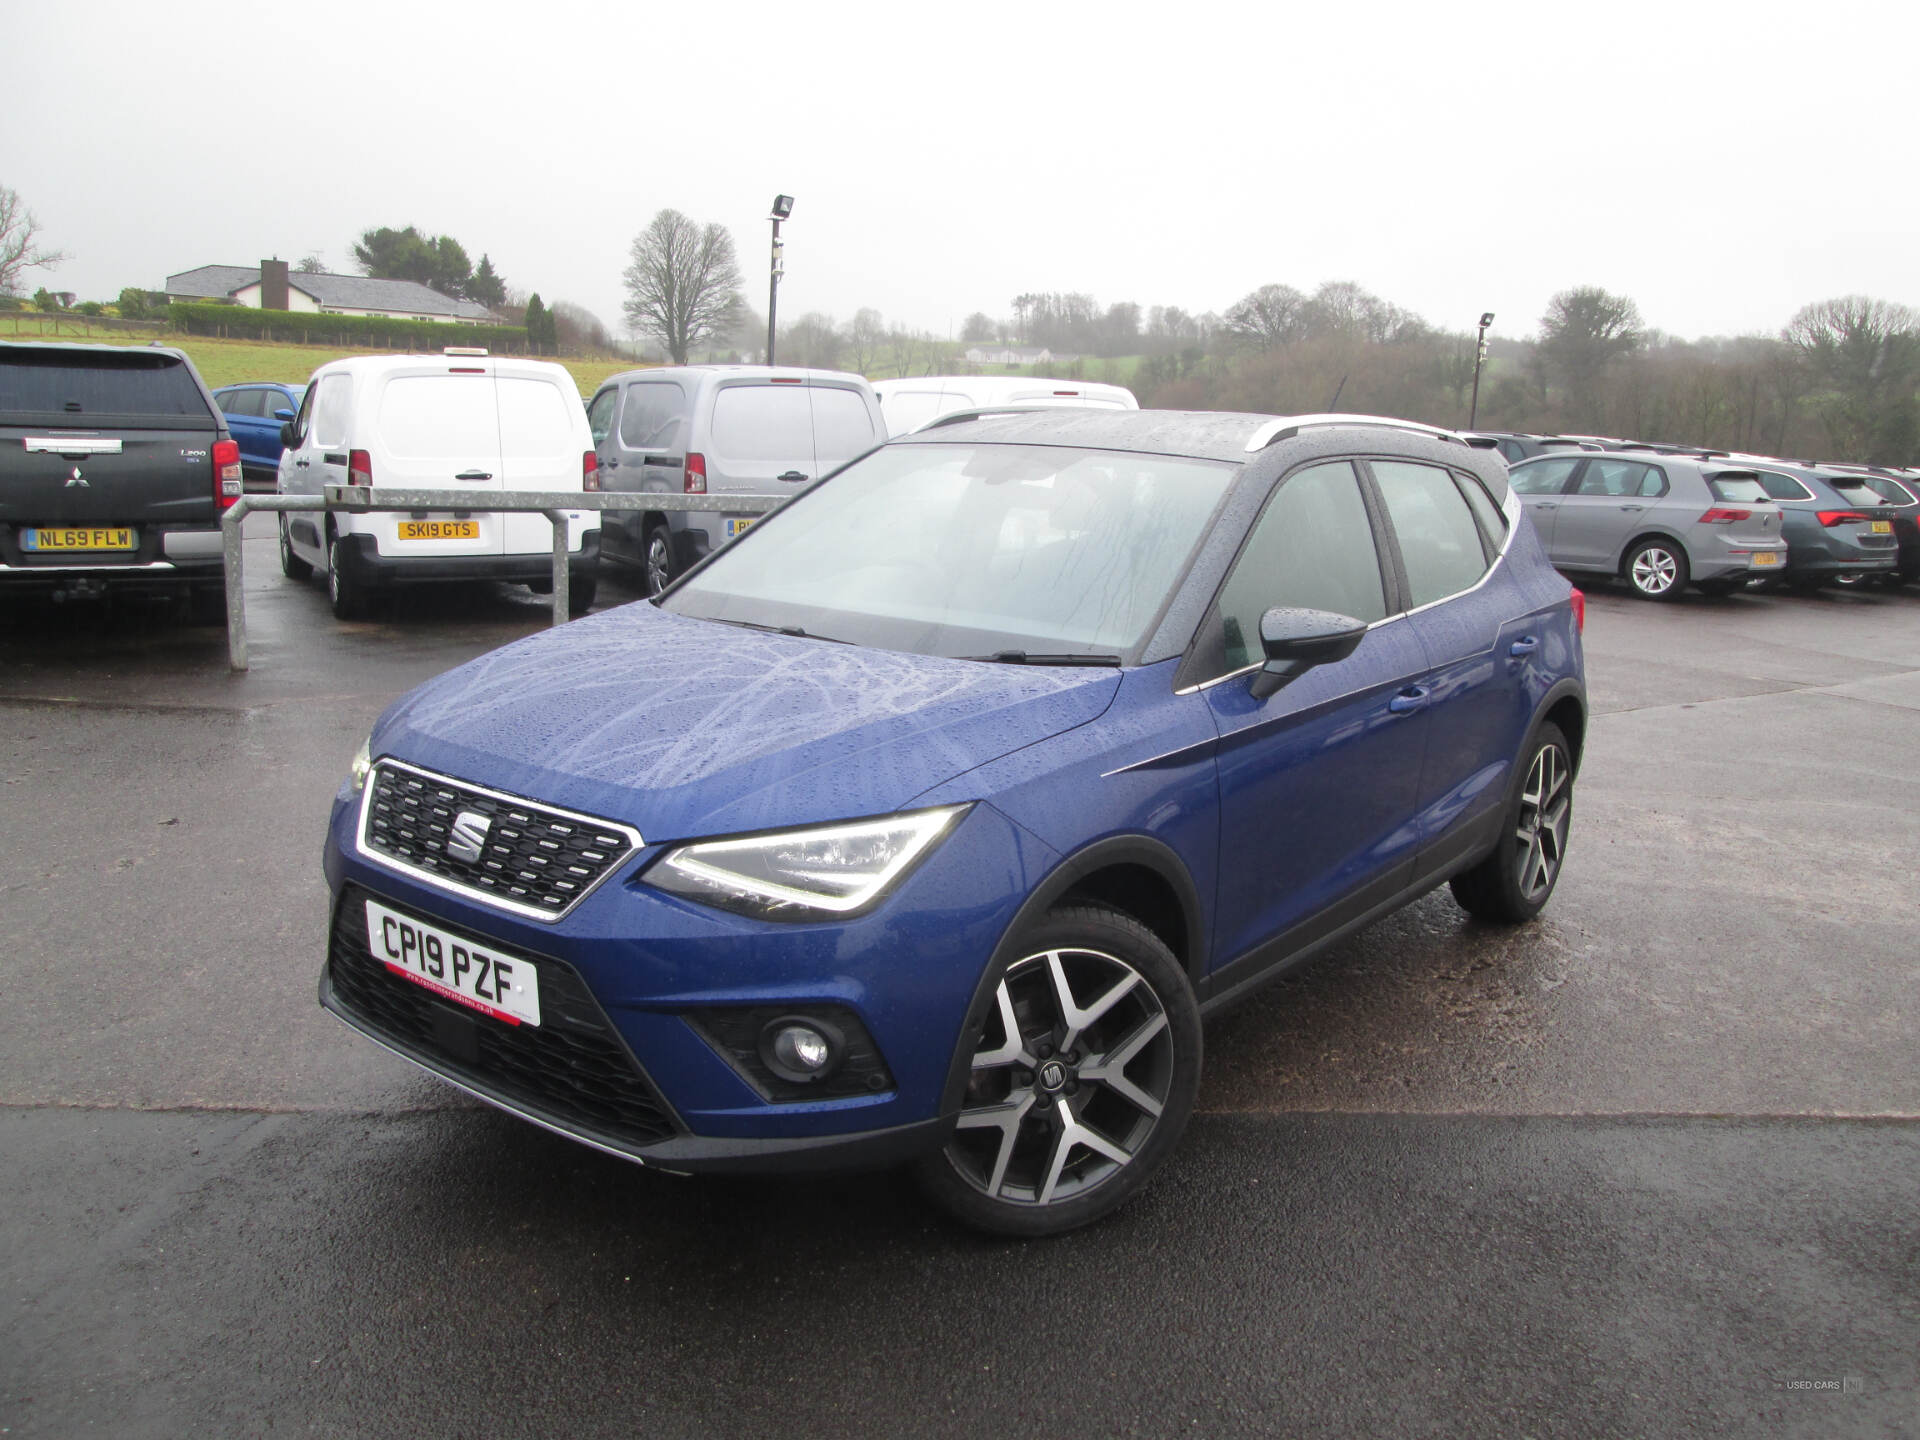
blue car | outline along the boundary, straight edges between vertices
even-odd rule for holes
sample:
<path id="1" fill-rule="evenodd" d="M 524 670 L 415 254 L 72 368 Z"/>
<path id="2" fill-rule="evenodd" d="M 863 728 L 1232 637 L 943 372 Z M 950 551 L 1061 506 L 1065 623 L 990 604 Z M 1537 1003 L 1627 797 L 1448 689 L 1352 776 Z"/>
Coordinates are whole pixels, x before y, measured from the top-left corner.
<path id="1" fill-rule="evenodd" d="M 1203 1018 L 1443 881 L 1472 916 L 1519 923 L 1546 904 L 1562 869 L 1586 716 L 1579 595 L 1550 566 L 1494 455 L 1427 428 L 1365 418 L 1059 411 L 962 417 L 870 450 L 692 569 L 663 594 L 505 647 L 426 683 L 382 716 L 336 800 L 324 855 L 334 908 L 320 1001 L 350 1027 L 469 1092 L 559 1133 L 669 1172 L 766 1171 L 911 1163 L 932 1200 L 966 1223 L 1001 1234 L 1054 1234 L 1103 1216 L 1138 1190 L 1176 1145 L 1200 1083 Z"/>
<path id="2" fill-rule="evenodd" d="M 226 416 L 232 435 L 240 447 L 244 480 L 255 482 L 255 488 L 273 489 L 282 452 L 281 425 L 297 415 L 307 386 L 275 383 L 252 383 L 221 388 L 212 392 L 217 403 Z"/>

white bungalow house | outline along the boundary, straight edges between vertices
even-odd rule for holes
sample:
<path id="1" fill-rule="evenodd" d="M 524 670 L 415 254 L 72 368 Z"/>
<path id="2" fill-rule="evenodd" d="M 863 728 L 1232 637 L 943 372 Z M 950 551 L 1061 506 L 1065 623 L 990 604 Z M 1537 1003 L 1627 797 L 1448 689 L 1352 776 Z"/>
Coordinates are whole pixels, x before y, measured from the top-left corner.
<path id="1" fill-rule="evenodd" d="M 255 267 L 210 265 L 168 276 L 164 291 L 169 301 L 222 302 L 253 308 L 281 309 L 296 312 L 360 315 L 466 324 L 497 324 L 501 318 L 473 301 L 453 298 L 414 281 L 325 273 L 290 272 L 286 261 L 268 260 Z"/>
<path id="2" fill-rule="evenodd" d="M 1053 352 L 1047 347 L 1026 347 L 984 342 L 970 346 L 964 353 L 964 359 L 970 364 L 1004 365 L 1025 365 L 1069 363 L 1078 359 L 1078 355 Z"/>

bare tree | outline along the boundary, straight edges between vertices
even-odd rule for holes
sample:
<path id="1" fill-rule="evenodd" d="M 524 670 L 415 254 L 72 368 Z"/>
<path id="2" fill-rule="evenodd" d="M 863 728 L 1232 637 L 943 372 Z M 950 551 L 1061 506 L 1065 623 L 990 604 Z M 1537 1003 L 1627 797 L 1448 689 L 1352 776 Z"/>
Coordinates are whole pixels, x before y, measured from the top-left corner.
<path id="1" fill-rule="evenodd" d="M 1224 317 L 1224 328 L 1234 340 L 1260 350 L 1270 350 L 1299 338 L 1304 330 L 1306 299 L 1298 290 L 1283 284 L 1269 284 L 1258 288 L 1228 308 Z"/>
<path id="2" fill-rule="evenodd" d="M 1643 324 L 1637 306 L 1629 297 L 1614 295 L 1597 286 L 1581 286 L 1562 291 L 1552 296 L 1541 322 L 1540 356 L 1546 368 L 1562 382 L 1571 414 L 1582 427 L 1598 424 L 1605 409 L 1599 384 L 1609 363 L 1638 349 L 1643 339 Z"/>
<path id="3" fill-rule="evenodd" d="M 18 294 L 20 277 L 27 269 L 55 267 L 69 257 L 63 252 L 38 244 L 40 229 L 38 221 L 16 192 L 0 184 L 0 294 L 13 295 Z"/>
<path id="4" fill-rule="evenodd" d="M 726 326 L 740 300 L 741 277 L 732 239 L 725 227 L 713 222 L 701 226 L 676 210 L 662 209 L 631 245 L 631 262 L 623 274 L 628 296 L 623 308 L 629 327 L 637 334 L 658 338 L 675 364 L 686 364 L 691 351 Z"/>
<path id="5" fill-rule="evenodd" d="M 857 311 L 848 328 L 847 334 L 849 367 L 861 374 L 867 374 L 878 366 L 881 354 L 888 341 L 888 335 L 883 318 L 876 309 L 863 308 Z"/>
<path id="6" fill-rule="evenodd" d="M 310 274 L 327 273 L 325 261 L 315 252 L 303 257 L 294 268 L 297 273 Z"/>
<path id="7" fill-rule="evenodd" d="M 1915 388 L 1920 381 L 1920 313 L 1900 305 L 1856 294 L 1816 303 L 1798 311 L 1781 335 L 1800 352 L 1812 374 L 1827 387 L 1815 404 L 1831 445 L 1844 456 L 1880 463 L 1906 463 L 1920 431 L 1920 413 L 1916 413 Z"/>

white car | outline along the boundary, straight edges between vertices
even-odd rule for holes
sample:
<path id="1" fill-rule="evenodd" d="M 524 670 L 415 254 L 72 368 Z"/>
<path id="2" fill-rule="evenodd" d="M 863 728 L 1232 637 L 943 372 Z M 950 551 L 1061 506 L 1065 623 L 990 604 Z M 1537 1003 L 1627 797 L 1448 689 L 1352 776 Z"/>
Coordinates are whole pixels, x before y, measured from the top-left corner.
<path id="1" fill-rule="evenodd" d="M 553 529 L 544 514 L 477 511 L 461 505 L 462 498 L 506 491 L 577 492 L 600 489 L 595 451 L 575 381 L 559 364 L 454 348 L 440 355 L 360 356 L 331 362 L 314 371 L 296 419 L 286 425 L 276 489 L 284 495 L 319 495 L 327 484 L 446 491 L 446 505 L 408 512 L 281 514 L 280 549 L 283 572 L 296 580 L 324 571 L 335 616 L 357 618 L 371 593 L 401 584 L 478 579 L 514 580 L 544 591 L 551 583 Z M 597 511 L 567 511 L 571 609 L 579 614 L 594 601 L 601 519 Z"/>
<path id="2" fill-rule="evenodd" d="M 1091 406 L 1112 409 L 1139 409 L 1136 397 L 1124 387 L 1104 383 L 1011 376 L 930 376 L 880 380 L 872 383 L 891 437 L 914 431 L 949 413 L 998 406 Z"/>

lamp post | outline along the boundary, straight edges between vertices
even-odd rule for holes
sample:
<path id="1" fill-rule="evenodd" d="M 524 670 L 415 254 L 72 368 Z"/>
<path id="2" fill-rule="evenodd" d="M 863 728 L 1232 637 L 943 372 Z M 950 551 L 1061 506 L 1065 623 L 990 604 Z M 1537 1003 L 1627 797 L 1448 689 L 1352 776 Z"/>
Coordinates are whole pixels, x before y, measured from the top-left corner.
<path id="1" fill-rule="evenodd" d="M 772 229 L 766 362 L 770 367 L 774 364 L 778 286 L 783 273 L 783 250 L 780 234 L 781 222 L 791 214 L 793 197 L 782 194 L 774 198 L 770 217 Z"/>
<path id="2" fill-rule="evenodd" d="M 1485 333 L 1495 318 L 1493 312 L 1485 312 L 1480 316 L 1469 423 L 1468 430 L 1474 429 L 1477 422 L 1477 402 L 1481 367 L 1486 351 Z"/>

